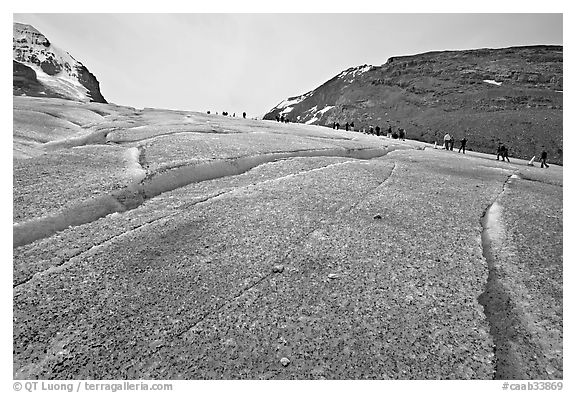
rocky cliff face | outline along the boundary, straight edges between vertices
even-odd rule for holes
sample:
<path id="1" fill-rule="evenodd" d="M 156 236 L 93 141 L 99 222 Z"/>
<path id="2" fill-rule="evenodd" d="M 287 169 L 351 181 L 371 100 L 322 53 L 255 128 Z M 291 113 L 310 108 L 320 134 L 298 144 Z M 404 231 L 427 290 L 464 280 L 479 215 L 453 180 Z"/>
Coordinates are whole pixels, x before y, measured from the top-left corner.
<path id="1" fill-rule="evenodd" d="M 55 97 L 81 101 L 106 102 L 100 91 L 98 80 L 83 64 L 74 59 L 71 55 L 55 46 L 42 34 L 32 26 L 14 22 L 13 29 L 13 65 L 14 73 L 13 94 L 46 97 Z"/>
<path id="2" fill-rule="evenodd" d="M 407 129 L 408 138 L 429 142 L 441 141 L 446 131 L 458 139 L 466 136 L 472 149 L 487 152 L 494 152 L 499 141 L 510 148 L 511 154 L 517 157 L 530 158 L 546 148 L 553 162 L 561 163 L 563 151 L 562 124 L 563 98 L 563 46 L 531 46 L 497 49 L 433 52 L 411 56 L 393 57 L 381 66 L 364 65 L 347 69 L 311 92 L 284 100 L 265 115 L 264 119 L 274 119 L 276 115 L 285 114 L 291 121 L 330 126 L 335 122 L 354 122 L 356 130 L 375 126 Z"/>

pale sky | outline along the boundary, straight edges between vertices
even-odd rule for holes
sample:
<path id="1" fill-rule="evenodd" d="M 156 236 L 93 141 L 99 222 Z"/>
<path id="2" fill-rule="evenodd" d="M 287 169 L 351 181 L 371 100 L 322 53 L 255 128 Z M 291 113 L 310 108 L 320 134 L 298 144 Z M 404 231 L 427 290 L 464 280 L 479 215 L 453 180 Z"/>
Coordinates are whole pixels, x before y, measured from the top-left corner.
<path id="1" fill-rule="evenodd" d="M 310 91 L 347 68 L 364 64 L 381 65 L 390 57 L 442 50 L 489 48 L 542 44 L 563 45 L 563 17 L 562 13 L 534 14 L 476 14 L 472 13 L 420 14 L 352 13 L 324 14 L 108 14 L 62 14 L 14 14 L 12 20 L 33 25 L 53 43 L 67 51 L 96 75 L 105 98 L 112 103 L 140 108 L 147 107 L 237 113 L 247 112 L 249 117 L 260 117 L 284 99 Z"/>

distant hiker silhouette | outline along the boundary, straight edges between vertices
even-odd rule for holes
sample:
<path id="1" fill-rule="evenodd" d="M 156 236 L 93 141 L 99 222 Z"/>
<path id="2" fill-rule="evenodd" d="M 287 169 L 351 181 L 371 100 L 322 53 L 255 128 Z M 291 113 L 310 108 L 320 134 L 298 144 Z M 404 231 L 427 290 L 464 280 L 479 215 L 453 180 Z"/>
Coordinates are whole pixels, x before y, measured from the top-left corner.
<path id="1" fill-rule="evenodd" d="M 376 135 L 379 136 L 380 136 L 380 127 L 378 126 L 376 126 L 375 131 L 376 131 Z"/>
<path id="2" fill-rule="evenodd" d="M 350 125 L 352 131 L 354 131 L 354 126 L 355 128 L 354 123 L 355 122 L 351 122 Z"/>
<path id="3" fill-rule="evenodd" d="M 450 151 L 453 151 L 455 140 L 453 136 L 452 136 L 450 140 Z"/>
<path id="4" fill-rule="evenodd" d="M 246 119 L 246 112 L 243 112 L 243 118 Z"/>
<path id="5" fill-rule="evenodd" d="M 284 123 L 285 122 L 285 118 L 283 114 L 282 114 L 280 118 L 280 122 Z"/>
<path id="6" fill-rule="evenodd" d="M 450 143 L 451 137 L 449 133 L 446 133 L 444 137 L 444 145 L 446 150 L 450 150 Z"/>
<path id="7" fill-rule="evenodd" d="M 389 124 L 387 131 L 387 137 L 390 138 L 392 137 L 392 129 L 390 125 Z"/>
<path id="8" fill-rule="evenodd" d="M 545 165 L 546 168 L 549 168 L 549 166 L 546 162 L 547 158 L 547 153 L 546 151 L 542 151 L 540 159 L 541 163 L 541 167 L 542 169 Z"/>
<path id="9" fill-rule="evenodd" d="M 372 125 L 370 125 L 369 128 L 369 134 L 373 134 L 374 133 L 374 129 Z"/>
<path id="10" fill-rule="evenodd" d="M 348 131 L 349 131 L 349 124 L 347 121 L 345 124 L 345 130 Z"/>
<path id="11" fill-rule="evenodd" d="M 337 121 L 335 125 L 336 130 L 339 130 L 340 125 Z"/>
<path id="12" fill-rule="evenodd" d="M 403 128 L 399 128 L 398 131 L 399 137 L 400 139 L 405 140 L 405 130 Z"/>
<path id="13" fill-rule="evenodd" d="M 503 162 L 505 158 L 508 162 L 510 162 L 508 155 L 509 150 L 508 149 L 506 146 L 503 146 L 502 152 Z"/>
<path id="14" fill-rule="evenodd" d="M 508 149 L 505 145 L 501 144 L 499 144 L 497 152 L 497 160 L 499 160 L 499 157 L 502 157 L 502 161 L 508 160 L 506 161 L 510 162 L 508 155 Z"/>
<path id="15" fill-rule="evenodd" d="M 280 117 L 277 115 L 276 114 L 275 118 L 278 123 L 280 121 Z"/>
<path id="16" fill-rule="evenodd" d="M 460 141 L 461 144 L 459 149 L 458 152 L 462 151 L 464 155 L 465 153 L 465 151 L 467 140 L 465 137 Z"/>

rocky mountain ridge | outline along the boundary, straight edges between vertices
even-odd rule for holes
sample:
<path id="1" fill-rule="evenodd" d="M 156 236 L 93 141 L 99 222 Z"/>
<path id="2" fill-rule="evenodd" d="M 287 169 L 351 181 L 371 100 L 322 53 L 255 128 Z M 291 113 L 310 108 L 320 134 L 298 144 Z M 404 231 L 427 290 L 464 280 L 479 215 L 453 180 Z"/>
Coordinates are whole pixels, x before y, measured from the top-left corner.
<path id="1" fill-rule="evenodd" d="M 357 131 L 375 126 L 407 129 L 409 138 L 427 142 L 441 141 L 446 132 L 459 139 L 466 136 L 471 148 L 484 152 L 494 152 L 498 142 L 508 145 L 512 154 L 520 158 L 530 158 L 546 149 L 553 162 L 562 163 L 563 59 L 563 47 L 539 45 L 496 49 L 431 52 L 416 55 L 393 57 L 381 66 L 364 65 L 349 68 L 310 92 L 283 101 L 270 110 L 263 118 L 270 119 L 282 114 L 292 121 L 310 124 L 330 126 L 335 122 L 354 122 Z"/>
<path id="2" fill-rule="evenodd" d="M 75 59 L 67 52 L 52 44 L 45 36 L 32 26 L 14 22 L 13 27 L 13 95 L 62 98 L 80 101 L 90 101 L 102 103 L 107 103 L 101 93 L 99 83 L 95 76 L 81 63 Z"/>

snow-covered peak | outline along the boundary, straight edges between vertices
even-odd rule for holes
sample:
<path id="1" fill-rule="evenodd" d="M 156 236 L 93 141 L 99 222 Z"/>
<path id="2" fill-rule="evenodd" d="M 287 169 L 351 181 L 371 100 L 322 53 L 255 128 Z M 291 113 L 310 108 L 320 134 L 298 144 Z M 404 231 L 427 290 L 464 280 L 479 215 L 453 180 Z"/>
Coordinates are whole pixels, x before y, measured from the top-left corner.
<path id="1" fill-rule="evenodd" d="M 13 23 L 13 59 L 35 71 L 38 81 L 57 93 L 74 100 L 85 101 L 90 101 L 101 96 L 97 87 L 98 83 L 95 79 L 81 63 L 72 57 L 69 53 L 53 44 L 41 33 L 35 27 L 25 24 Z"/>
<path id="2" fill-rule="evenodd" d="M 51 43 L 36 29 L 33 26 L 16 22 L 13 25 L 13 39 L 16 41 L 23 42 L 24 39 L 34 44 L 39 44 L 47 46 Z"/>
<path id="3" fill-rule="evenodd" d="M 39 68 L 45 73 L 54 75 L 65 74 L 69 76 L 77 78 L 77 73 L 76 66 L 82 66 L 82 64 L 74 59 L 69 53 L 53 45 L 48 39 L 32 26 L 18 23 L 14 23 L 13 36 L 13 56 L 15 60 L 28 65 L 30 64 Z"/>

